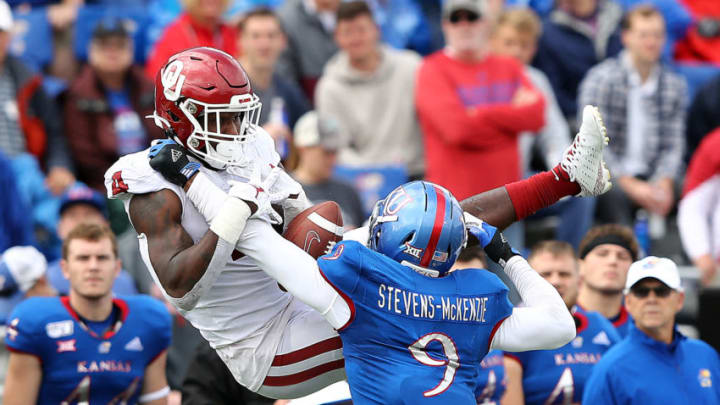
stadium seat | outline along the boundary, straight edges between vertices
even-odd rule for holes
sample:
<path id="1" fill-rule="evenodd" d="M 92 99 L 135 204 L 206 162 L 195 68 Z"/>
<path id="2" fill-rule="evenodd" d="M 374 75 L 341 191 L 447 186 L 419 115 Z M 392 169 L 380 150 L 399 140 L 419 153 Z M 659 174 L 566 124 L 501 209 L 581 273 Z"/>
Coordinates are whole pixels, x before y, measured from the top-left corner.
<path id="1" fill-rule="evenodd" d="M 406 170 L 403 166 L 394 166 L 356 167 L 337 165 L 334 171 L 336 177 L 349 183 L 357 190 L 361 197 L 366 214 L 369 215 L 376 201 L 383 198 L 395 188 L 408 181 L 408 176 Z"/>
<path id="2" fill-rule="evenodd" d="M 42 71 L 43 67 L 50 63 L 53 57 L 53 48 L 52 29 L 47 18 L 46 7 L 40 7 L 20 12 L 15 9 L 14 14 L 15 21 L 13 29 L 13 37 L 10 44 L 9 49 L 10 54 L 20 58 L 27 66 L 37 72 Z"/>
<path id="3" fill-rule="evenodd" d="M 127 20 L 129 25 L 128 28 L 133 34 L 135 50 L 135 55 L 134 59 L 136 63 L 141 64 L 145 61 L 145 32 L 149 19 L 146 9 L 142 7 L 105 6 L 97 5 L 87 5 L 80 8 L 78 12 L 75 30 L 74 50 L 76 55 L 79 60 L 83 61 L 87 60 L 88 47 L 94 28 L 99 20 L 108 17 L 115 17 Z"/>

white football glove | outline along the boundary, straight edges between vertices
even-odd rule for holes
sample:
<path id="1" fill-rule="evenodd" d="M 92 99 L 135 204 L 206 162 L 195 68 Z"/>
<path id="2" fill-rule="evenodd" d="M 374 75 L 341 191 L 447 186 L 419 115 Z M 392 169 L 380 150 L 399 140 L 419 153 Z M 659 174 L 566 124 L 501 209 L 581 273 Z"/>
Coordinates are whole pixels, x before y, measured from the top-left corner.
<path id="1" fill-rule="evenodd" d="M 272 204 L 285 200 L 291 193 L 291 189 L 280 190 L 272 189 L 283 170 L 279 167 L 275 167 L 270 172 L 263 182 L 261 181 L 259 169 L 254 170 L 248 182 L 236 181 L 229 181 L 231 187 L 228 193 L 229 196 L 242 200 L 250 205 L 253 210 L 251 217 L 258 218 L 264 214 L 268 215 L 272 224 L 278 224 L 282 223 L 282 217 L 272 206 Z"/>

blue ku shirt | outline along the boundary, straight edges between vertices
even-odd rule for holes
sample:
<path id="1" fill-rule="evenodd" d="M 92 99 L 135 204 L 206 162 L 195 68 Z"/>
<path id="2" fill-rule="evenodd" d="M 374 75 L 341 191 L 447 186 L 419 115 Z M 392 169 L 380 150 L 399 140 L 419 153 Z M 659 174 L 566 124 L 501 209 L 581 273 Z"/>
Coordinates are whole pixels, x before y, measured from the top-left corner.
<path id="1" fill-rule="evenodd" d="M 101 336 L 85 326 L 70 305 L 68 297 L 33 297 L 22 302 L 14 309 L 7 326 L 6 345 L 9 350 L 37 356 L 41 362 L 43 376 L 36 404 L 83 403 L 88 405 L 115 403 L 136 404 L 142 390 L 145 368 L 170 345 L 171 318 L 163 303 L 151 297 L 138 295 L 115 299 L 113 303 L 118 314 L 117 321 Z"/>
<path id="2" fill-rule="evenodd" d="M 610 350 L 597 365 L 586 385 L 582 403 L 597 405 L 662 404 L 677 404 L 710 405 L 720 404 L 720 363 L 717 352 L 707 344 L 699 340 L 687 338 L 675 329 L 672 343 L 668 344 L 655 340 L 631 324 L 628 335 L 624 340 Z"/>
<path id="3" fill-rule="evenodd" d="M 335 287 L 351 308 L 352 317 L 339 331 L 342 340 L 346 372 L 354 404 L 474 404 L 480 364 L 488 350 L 493 334 L 502 321 L 512 313 L 512 306 L 507 297 L 508 290 L 496 276 L 486 270 L 474 269 L 459 270 L 441 278 L 433 278 L 422 275 L 354 241 L 346 241 L 337 244 L 331 253 L 320 258 L 318 264 L 325 279 Z"/>
<path id="4" fill-rule="evenodd" d="M 476 400 L 478 405 L 498 405 L 506 389 L 507 382 L 505 378 L 504 356 L 502 350 L 491 350 L 481 362 L 481 367 L 476 390 Z"/>
<path id="5" fill-rule="evenodd" d="M 586 384 L 593 368 L 610 348 L 620 341 L 620 337 L 611 323 L 599 313 L 584 310 L 576 306 L 573 310 L 573 316 L 576 323 L 577 335 L 571 342 L 557 349 L 551 350 L 541 350 L 513 353 L 505 352 L 506 356 L 519 362 L 522 367 L 523 373 L 522 385 L 526 405 L 580 404 Z M 591 405 L 595 402 L 586 402 Z"/>

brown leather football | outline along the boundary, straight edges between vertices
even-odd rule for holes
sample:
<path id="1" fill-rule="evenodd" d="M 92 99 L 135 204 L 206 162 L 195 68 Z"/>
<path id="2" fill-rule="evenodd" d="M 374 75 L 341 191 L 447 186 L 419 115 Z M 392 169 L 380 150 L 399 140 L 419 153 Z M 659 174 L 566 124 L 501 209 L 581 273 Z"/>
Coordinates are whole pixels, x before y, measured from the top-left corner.
<path id="1" fill-rule="evenodd" d="M 315 258 L 317 258 L 329 252 L 333 244 L 342 240 L 343 230 L 343 223 L 341 211 L 339 205 L 333 201 L 327 201 L 308 208 L 297 215 L 289 224 L 283 236 Z"/>

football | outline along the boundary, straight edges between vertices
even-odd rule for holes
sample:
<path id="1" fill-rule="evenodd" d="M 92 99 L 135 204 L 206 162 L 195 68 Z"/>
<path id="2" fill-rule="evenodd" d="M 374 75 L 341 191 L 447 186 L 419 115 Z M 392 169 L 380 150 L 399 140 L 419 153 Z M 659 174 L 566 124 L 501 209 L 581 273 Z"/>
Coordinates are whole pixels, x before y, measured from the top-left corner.
<path id="1" fill-rule="evenodd" d="M 343 223 L 341 211 L 339 205 L 333 201 L 327 201 L 308 208 L 297 215 L 289 224 L 283 236 L 316 259 L 328 252 L 336 242 L 342 240 L 343 230 Z"/>

